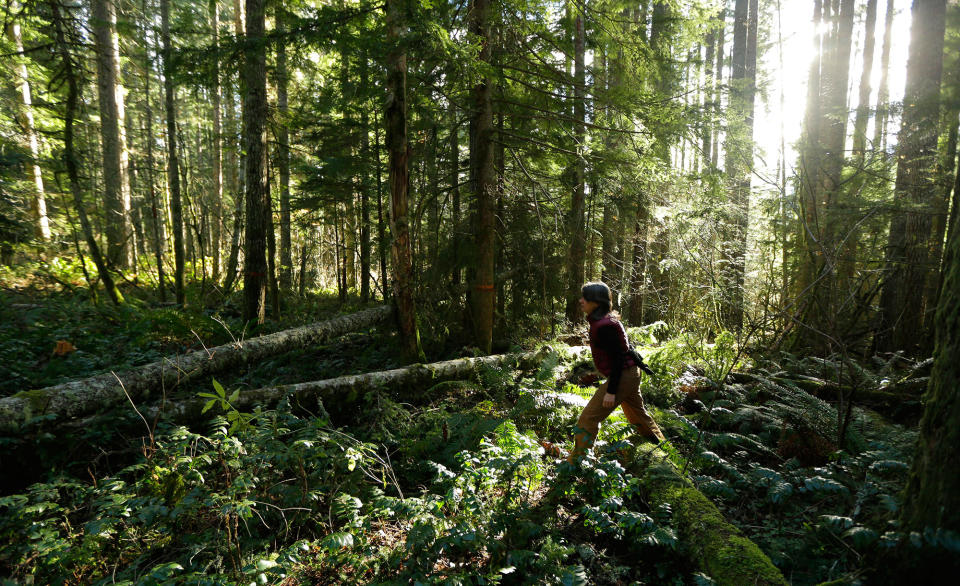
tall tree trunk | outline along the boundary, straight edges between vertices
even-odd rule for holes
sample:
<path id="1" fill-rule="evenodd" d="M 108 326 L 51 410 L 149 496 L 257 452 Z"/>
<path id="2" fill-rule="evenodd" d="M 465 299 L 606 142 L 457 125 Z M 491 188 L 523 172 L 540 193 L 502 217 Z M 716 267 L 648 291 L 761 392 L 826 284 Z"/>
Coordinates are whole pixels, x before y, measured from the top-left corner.
<path id="1" fill-rule="evenodd" d="M 230 292 L 236 279 L 242 240 L 244 199 L 242 184 L 239 177 L 240 171 L 237 144 L 237 125 L 232 81 L 225 84 L 226 92 L 226 102 L 228 106 L 225 110 L 226 127 L 229 146 L 226 151 L 225 159 L 227 170 L 226 176 L 227 190 L 230 194 L 233 202 L 232 227 L 229 253 L 223 281 L 223 287 L 225 291 Z"/>
<path id="2" fill-rule="evenodd" d="M 611 193 L 603 198 L 603 213 L 601 229 L 601 280 L 613 289 L 614 305 L 619 307 L 619 297 L 625 285 L 618 277 L 623 272 L 623 260 L 621 230 L 623 200 L 621 195 Z M 622 47 L 611 48 L 617 56 L 602 60 L 601 75 L 597 84 L 599 93 L 616 91 L 622 85 L 624 64 Z M 611 152 L 616 151 L 618 138 L 611 131 L 606 137 L 605 146 Z M 615 126 L 611 106 L 605 105 L 602 111 L 604 116 L 604 124 Z M 624 33 L 627 32 L 626 22 L 630 19 L 628 10 L 624 9 L 621 13 Z M 598 178 L 599 185 L 604 185 L 602 178 Z"/>
<path id="3" fill-rule="evenodd" d="M 156 190 L 156 184 L 154 176 L 154 159 L 153 150 L 155 138 L 153 131 L 153 113 L 151 105 L 151 81 L 153 68 L 150 56 L 150 38 L 144 29 L 143 43 L 144 47 L 144 110 L 146 145 L 146 171 L 151 212 L 151 224 L 154 241 L 154 256 L 157 269 L 157 282 L 161 302 L 166 302 L 166 281 L 163 260 L 163 255 L 166 248 L 163 226 L 164 213 L 162 204 Z M 148 14 L 148 0 L 143 0 L 142 9 L 144 14 Z"/>
<path id="4" fill-rule="evenodd" d="M 895 186 L 895 200 L 904 208 L 895 215 L 891 222 L 886 258 L 886 267 L 880 303 L 881 320 L 877 343 L 881 350 L 902 350 L 915 351 L 918 344 L 925 350 L 923 325 L 928 302 L 925 285 L 938 264 L 938 259 L 929 259 L 929 242 L 932 226 L 932 214 L 942 191 L 937 189 L 936 160 L 940 117 L 939 113 L 945 27 L 946 0 L 915 0 L 912 11 L 911 37 L 903 111 L 898 139 L 898 163 Z"/>
<path id="5" fill-rule="evenodd" d="M 863 57 L 863 65 L 859 88 L 859 100 L 855 119 L 853 135 L 853 154 L 861 167 L 864 162 L 866 147 L 866 135 L 870 112 L 871 78 L 875 48 L 875 30 L 877 11 L 877 0 L 867 0 L 865 20 L 865 29 Z"/>
<path id="6" fill-rule="evenodd" d="M 874 149 L 886 150 L 887 130 L 887 122 L 889 118 L 889 96 L 888 79 L 890 55 L 892 39 L 892 29 L 894 17 L 895 0 L 886 0 L 885 26 L 881 58 L 881 76 L 879 84 L 875 120 Z"/>
<path id="7" fill-rule="evenodd" d="M 287 292 L 292 285 L 291 213 L 290 204 L 290 168 L 288 118 L 288 87 L 287 60 L 285 48 L 285 32 L 283 16 L 285 8 L 279 2 L 275 9 L 276 31 L 278 38 L 276 64 L 277 100 L 277 112 L 279 119 L 277 155 L 278 159 L 277 164 L 280 186 L 280 232 L 281 236 L 280 259 L 280 287 Z"/>
<path id="8" fill-rule="evenodd" d="M 174 276 L 176 302 L 181 305 L 185 304 L 184 273 L 185 258 L 183 214 L 180 187 L 180 174 L 178 157 L 176 115 L 174 96 L 172 53 L 170 34 L 170 0 L 160 0 L 161 14 L 162 57 L 163 61 L 165 105 L 167 134 L 167 171 L 174 242 L 175 271 Z"/>
<path id="9" fill-rule="evenodd" d="M 725 171 L 730 183 L 732 207 L 724 229 L 725 235 L 721 244 L 724 262 L 722 266 L 720 285 L 724 290 L 720 292 L 721 323 L 730 330 L 740 330 L 743 319 L 743 294 L 746 246 L 753 153 L 752 142 L 756 67 L 756 46 L 758 9 L 756 0 L 736 0 L 734 22 L 734 40 L 730 89 L 730 113 L 726 141 Z"/>
<path id="10" fill-rule="evenodd" d="M 704 173 L 709 172 L 711 165 L 711 154 L 714 99 L 714 63 L 718 41 L 717 39 L 718 33 L 716 28 L 711 28 L 705 39 L 704 74 L 704 92 L 703 107 L 701 111 L 702 120 L 701 143 L 701 156 Z M 720 14 L 724 13 L 721 8 Z M 723 34 L 722 29 L 719 34 Z"/>
<path id="11" fill-rule="evenodd" d="M 584 282 L 584 266 L 586 247 L 585 202 L 586 111 L 585 102 L 585 33 L 583 7 L 578 7 L 574 23 L 574 105 L 574 138 L 577 155 L 573 163 L 573 189 L 568 227 L 570 238 L 570 246 L 568 260 L 568 277 L 566 315 L 568 320 L 575 323 L 581 318 L 578 303 L 581 288 Z"/>
<path id="12" fill-rule="evenodd" d="M 360 242 L 360 267 L 361 275 L 360 296 L 362 304 L 370 300 L 371 293 L 370 285 L 371 273 L 370 246 L 370 206 L 369 202 L 370 182 L 369 173 L 371 156 L 369 134 L 369 118 L 368 103 L 365 98 L 361 106 L 361 157 L 360 200 L 360 226 L 359 230 Z M 360 86 L 364 92 L 368 89 L 368 56 L 365 50 L 361 54 L 360 77 Z"/>
<path id="13" fill-rule="evenodd" d="M 39 162 L 40 152 L 34 121 L 31 92 L 26 64 L 22 55 L 24 50 L 20 26 L 15 20 L 7 24 L 7 36 L 13 43 L 18 55 L 15 69 L 23 107 L 21 124 L 28 141 L 32 160 L 30 165 L 32 173 L 34 188 L 33 196 L 30 202 L 31 216 L 35 237 L 45 242 L 50 240 L 51 235 L 47 213 L 45 193 L 41 169 Z M 13 1 L 8 9 L 12 12 L 18 9 L 18 3 Z"/>
<path id="14" fill-rule="evenodd" d="M 389 155 L 389 181 L 391 197 L 390 225 L 393 241 L 391 252 L 393 268 L 393 293 L 403 353 L 408 360 L 422 359 L 413 288 L 412 251 L 408 210 L 409 164 L 409 146 L 407 137 L 406 84 L 407 64 L 403 38 L 407 17 L 403 0 L 388 0 L 385 8 L 388 51 L 386 62 L 386 75 L 387 100 L 385 110 L 386 142 Z"/>
<path id="15" fill-rule="evenodd" d="M 927 529 L 942 529 L 956 532 L 960 531 L 960 505 L 957 501 L 960 490 L 960 452 L 957 448 L 960 443 L 960 233 L 952 229 L 947 243 L 944 264 L 944 281 L 936 313 L 934 364 L 924 401 L 924 414 L 921 421 L 917 452 L 904 493 L 905 497 L 901 514 L 901 525 L 904 531 L 916 531 L 924 534 Z M 924 26 L 925 30 L 913 33 L 918 42 L 917 34 L 937 34 Z M 934 23 L 925 17 L 932 15 L 923 15 L 923 23 L 936 29 Z M 911 51 L 911 65 L 926 66 L 921 63 L 915 63 Z M 930 12 L 936 14 L 938 6 L 929 6 Z M 944 2 L 933 2 L 941 7 Z"/>
<path id="16" fill-rule="evenodd" d="M 829 61 L 822 68 L 822 78 L 821 95 L 824 107 L 820 125 L 822 152 L 823 157 L 819 168 L 818 191 L 818 200 L 824 202 L 824 224 L 820 239 L 827 262 L 835 265 L 826 269 L 832 272 L 837 271 L 837 266 L 846 263 L 843 241 L 847 224 L 852 224 L 846 214 L 843 187 L 844 148 L 848 116 L 847 97 L 854 11 L 854 0 L 840 0 L 838 13 L 832 15 L 836 31 L 828 45 Z M 846 293 L 842 283 L 840 289 L 834 293 L 842 295 Z"/>
<path id="17" fill-rule="evenodd" d="M 130 192 L 128 176 L 128 155 L 125 132 L 124 91 L 120 83 L 119 52 L 119 39 L 116 29 L 116 12 L 113 0 L 93 0 L 91 4 L 91 25 L 96 43 L 98 91 L 104 179 L 104 197 L 107 213 L 106 231 L 107 241 L 107 259 L 114 265 L 129 268 L 133 265 L 130 247 L 132 230 L 130 218 Z"/>
<path id="18" fill-rule="evenodd" d="M 355 201 L 357 184 L 355 176 L 350 176 L 348 180 L 349 188 L 344 203 L 345 208 L 343 218 L 344 229 L 342 233 L 344 242 L 344 267 L 345 293 L 351 289 L 356 289 L 356 226 Z M 341 51 L 340 81 L 344 132 L 344 155 L 353 160 L 355 152 L 354 126 L 352 120 L 352 103 L 356 89 L 350 78 L 349 68 L 351 52 L 345 47 Z"/>
<path id="19" fill-rule="evenodd" d="M 822 352 L 832 352 L 848 325 L 839 321 L 851 314 L 850 305 L 856 298 L 853 282 L 849 279 L 856 243 L 852 230 L 857 220 L 850 215 L 852 197 L 843 184 L 844 147 L 848 114 L 847 96 L 854 7 L 854 0 L 841 0 L 832 4 L 826 2 L 815 5 L 815 20 L 826 23 L 824 35 L 818 40 L 821 48 L 811 67 L 802 156 L 801 207 L 803 211 L 801 234 L 804 256 L 796 294 L 804 299 L 801 321 L 806 325 L 795 340 L 797 344 Z"/>
<path id="20" fill-rule="evenodd" d="M 452 205 L 451 213 L 452 217 L 451 239 L 452 257 L 451 280 L 452 290 L 458 291 L 462 274 L 460 254 L 461 230 L 461 205 L 459 184 L 460 180 L 459 127 L 457 119 L 457 109 L 452 100 L 449 104 L 450 130 L 448 138 L 449 142 L 450 170 L 450 186 Z"/>
<path id="21" fill-rule="evenodd" d="M 389 220 L 384 218 L 383 201 L 383 189 L 380 132 L 380 124 L 374 111 L 374 132 L 374 162 L 376 171 L 377 203 L 378 252 L 380 272 L 379 278 L 381 285 L 384 301 L 389 296 L 389 288 L 387 284 L 388 274 L 387 261 L 388 255 L 386 247 L 386 225 Z"/>
<path id="22" fill-rule="evenodd" d="M 243 200 L 239 177 L 238 153 L 236 140 L 237 134 L 236 114 L 234 105 L 233 80 L 233 73 L 229 72 L 224 77 L 223 89 L 224 93 L 224 107 L 223 142 L 225 148 L 223 153 L 225 193 L 229 194 L 233 205 L 229 248 L 223 280 L 223 289 L 229 292 L 232 288 L 236 277 L 242 230 Z"/>
<path id="23" fill-rule="evenodd" d="M 67 86 L 67 93 L 64 116 L 64 148 L 63 159 L 66 167 L 70 188 L 74 203 L 89 250 L 108 295 L 113 303 L 118 305 L 123 303 L 123 296 L 117 288 L 104 258 L 95 239 L 92 226 L 89 220 L 82 202 L 82 190 L 77 160 L 74 145 L 74 124 L 81 97 L 77 70 L 78 66 L 70 52 L 70 46 L 75 43 L 75 39 L 68 40 L 66 29 L 74 29 L 66 21 L 61 12 L 62 8 L 58 0 L 49 0 L 55 34 L 56 49 L 61 59 L 63 78 Z"/>
<path id="24" fill-rule="evenodd" d="M 720 88 L 722 88 L 724 53 L 726 17 L 726 8 L 722 7 L 717 17 L 718 21 L 716 58 L 715 69 L 714 67 L 715 77 L 714 85 L 715 91 L 715 96 L 711 111 L 711 120 L 717 120 L 719 116 L 720 104 Z M 720 128 L 715 128 L 712 134 L 712 142 L 710 155 L 711 167 L 715 169 L 718 167 L 720 146 Z"/>
<path id="25" fill-rule="evenodd" d="M 258 325 L 265 321 L 268 272 L 266 253 L 268 233 L 271 225 L 271 215 L 267 169 L 267 147 L 266 132 L 267 106 L 266 83 L 266 52 L 264 43 L 265 17 L 263 0 L 245 0 L 245 28 L 243 79 L 245 85 L 243 109 L 243 138 L 245 158 L 245 208 L 246 214 L 244 256 L 244 286 L 243 317 L 245 321 L 255 320 Z"/>
<path id="26" fill-rule="evenodd" d="M 794 286 L 794 296 L 799 297 L 806 295 L 814 280 L 816 259 L 820 256 L 817 249 L 818 203 L 815 194 L 815 189 L 820 157 L 820 96 L 822 52 L 825 36 L 822 25 L 824 21 L 822 0 L 815 0 L 813 22 L 815 32 L 812 50 L 812 57 L 808 73 L 806 107 L 803 121 L 800 147 L 798 198 L 800 209 L 800 220 L 798 240 L 801 244 L 801 253 L 800 268 Z"/>
<path id="27" fill-rule="evenodd" d="M 958 126 L 960 113 L 954 108 L 949 107 L 943 121 L 948 134 L 942 161 L 937 175 L 943 195 L 934 201 L 933 228 L 930 240 L 930 256 L 935 267 L 928 275 L 925 294 L 926 302 L 930 309 L 926 314 L 925 330 L 933 333 L 936 314 L 934 309 L 937 305 L 944 277 L 943 245 L 948 226 L 948 216 L 956 214 L 956 198 L 952 200 L 951 195 L 955 189 L 955 179 L 960 176 L 956 168 L 958 145 Z M 951 199 L 953 204 L 951 210 Z"/>
<path id="28" fill-rule="evenodd" d="M 648 230 L 648 203 L 642 199 L 638 198 L 636 204 L 634 226 L 632 242 L 633 246 L 633 251 L 630 276 L 630 304 L 628 312 L 630 323 L 635 326 L 644 324 L 644 302 L 646 295 L 646 269 Z"/>
<path id="29" fill-rule="evenodd" d="M 475 177 L 476 216 L 474 246 L 475 261 L 471 296 L 473 325 L 476 345 L 485 353 L 491 352 L 492 343 L 495 297 L 494 269 L 495 257 L 495 229 L 496 183 L 493 152 L 494 130 L 492 104 L 492 81 L 485 76 L 473 89 L 473 127 L 475 136 L 471 146 L 471 168 Z M 471 31 L 481 42 L 478 58 L 481 62 L 489 64 L 491 60 L 491 23 L 492 13 L 490 0 L 474 0 L 469 18 Z"/>
<path id="30" fill-rule="evenodd" d="M 212 214 L 211 246 L 213 269 L 212 273 L 214 281 L 219 283 L 221 271 L 221 251 L 223 216 L 223 195 L 222 144 L 223 137 L 219 56 L 219 32 L 220 20 L 217 0 L 209 0 L 209 5 L 213 42 L 213 86 L 211 90 L 213 126 L 212 149 L 212 169 L 213 183 L 211 196 L 212 200 Z"/>

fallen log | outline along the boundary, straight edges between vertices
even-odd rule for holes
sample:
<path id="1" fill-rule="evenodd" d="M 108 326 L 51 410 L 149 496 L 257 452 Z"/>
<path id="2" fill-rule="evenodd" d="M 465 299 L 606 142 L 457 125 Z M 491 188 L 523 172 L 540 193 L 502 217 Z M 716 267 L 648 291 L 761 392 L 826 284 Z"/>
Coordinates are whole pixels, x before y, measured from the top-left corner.
<path id="1" fill-rule="evenodd" d="M 639 479 L 652 509 L 667 503 L 671 508 L 679 539 L 685 546 L 686 553 L 696 565 L 720 585 L 787 585 L 782 574 L 756 544 L 746 537 L 735 527 L 727 522 L 713 503 L 690 483 L 676 468 L 663 451 L 648 442 L 637 446 L 637 457 L 630 466 L 630 472 Z"/>
<path id="2" fill-rule="evenodd" d="M 408 389 L 412 392 L 422 393 L 430 386 L 446 381 L 468 378 L 480 368 L 508 366 L 523 369 L 536 368 L 554 349 L 545 346 L 541 350 L 519 354 L 507 354 L 457 359 L 427 364 L 418 364 L 396 369 L 343 376 L 330 379 L 246 390 L 241 390 L 230 404 L 240 412 L 260 406 L 269 407 L 285 397 L 293 403 L 309 408 L 322 404 L 325 399 L 336 398 L 339 402 L 351 403 L 369 391 L 376 389 L 397 393 L 403 398 L 411 398 L 401 390 Z M 192 420 L 200 417 L 208 399 L 196 397 L 162 405 L 163 416 L 176 421 Z M 140 410 L 148 420 L 155 418 L 161 410 L 161 405 L 152 405 Z M 576 355 L 575 348 L 573 352 L 560 351 L 567 357 Z"/>
<path id="3" fill-rule="evenodd" d="M 392 311 L 387 305 L 317 323 L 189 353 L 175 358 L 168 358 L 118 374 L 109 373 L 36 390 L 25 391 L 0 399 L 0 431 L 15 431 L 35 417 L 43 415 L 57 419 L 72 419 L 94 413 L 106 407 L 128 401 L 139 402 L 163 391 L 169 391 L 177 385 L 203 376 L 233 368 L 293 349 L 316 344 L 343 334 L 372 326 L 390 317 Z"/>
<path id="4" fill-rule="evenodd" d="M 902 422 L 918 418 L 922 410 L 922 398 L 928 383 L 928 377 L 906 378 L 879 388 L 854 388 L 848 385 L 840 385 L 835 382 L 812 377 L 769 377 L 765 379 L 780 385 L 793 386 L 828 402 L 837 402 L 842 394 L 847 400 L 851 400 L 855 406 L 869 408 L 895 421 Z M 741 383 L 757 382 L 761 377 L 748 373 L 731 373 L 731 381 Z"/>

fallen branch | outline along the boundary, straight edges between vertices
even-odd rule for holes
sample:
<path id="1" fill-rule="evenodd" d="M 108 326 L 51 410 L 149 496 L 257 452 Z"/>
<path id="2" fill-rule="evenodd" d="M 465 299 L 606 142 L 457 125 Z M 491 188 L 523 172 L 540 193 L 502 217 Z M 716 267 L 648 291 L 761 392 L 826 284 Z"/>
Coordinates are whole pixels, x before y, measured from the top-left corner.
<path id="1" fill-rule="evenodd" d="M 679 539 L 684 543 L 686 552 L 694 563 L 720 585 L 787 585 L 782 574 L 758 546 L 725 520 L 716 506 L 684 477 L 662 451 L 652 444 L 644 443 L 637 447 L 638 457 L 630 467 L 630 472 L 640 479 L 652 509 L 665 504 L 672 508 Z"/>
<path id="2" fill-rule="evenodd" d="M 165 389 L 169 390 L 180 384 L 200 377 L 240 366 L 297 348 L 316 344 L 343 334 L 372 326 L 388 318 L 391 314 L 390 307 L 379 307 L 317 323 L 189 353 L 175 358 L 168 358 L 115 375 L 107 373 L 38 390 L 25 391 L 0 399 L 0 431 L 15 431 L 36 416 L 43 415 L 66 420 L 88 415 L 126 400 L 129 393 L 131 402 L 139 402 Z"/>

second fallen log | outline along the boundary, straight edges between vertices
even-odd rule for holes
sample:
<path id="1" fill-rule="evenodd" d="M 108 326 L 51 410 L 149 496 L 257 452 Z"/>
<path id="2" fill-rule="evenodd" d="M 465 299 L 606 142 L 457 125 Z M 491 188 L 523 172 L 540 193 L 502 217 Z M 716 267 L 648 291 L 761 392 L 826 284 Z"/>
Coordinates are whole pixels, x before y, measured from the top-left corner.
<path id="1" fill-rule="evenodd" d="M 22 392 L 0 399 L 0 431 L 14 431 L 34 417 L 41 415 L 51 416 L 57 420 L 66 420 L 92 414 L 104 408 L 127 401 L 127 394 L 136 403 L 190 380 L 240 366 L 297 348 L 313 345 L 350 332 L 370 327 L 388 318 L 391 314 L 390 307 L 379 307 L 325 321 L 169 358 L 117 374 L 107 373 L 42 389 Z"/>

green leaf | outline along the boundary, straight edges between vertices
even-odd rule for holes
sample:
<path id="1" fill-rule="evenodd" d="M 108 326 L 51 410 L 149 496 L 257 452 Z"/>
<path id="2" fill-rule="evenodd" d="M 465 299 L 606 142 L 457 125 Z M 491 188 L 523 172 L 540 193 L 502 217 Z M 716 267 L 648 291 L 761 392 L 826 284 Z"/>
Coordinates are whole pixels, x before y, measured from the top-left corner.
<path id="1" fill-rule="evenodd" d="M 334 550 L 353 547 L 354 543 L 354 539 L 351 533 L 345 532 L 339 532 L 328 535 L 322 542 L 322 545 L 331 551 Z"/>
<path id="2" fill-rule="evenodd" d="M 261 572 L 274 567 L 278 565 L 275 561 L 267 559 L 262 559 L 257 562 L 256 566 L 257 570 Z"/>
<path id="3" fill-rule="evenodd" d="M 211 409 L 216 402 L 216 399 L 210 399 L 210 400 L 206 402 L 201 412 L 201 413 L 205 413 L 210 409 Z"/>
<path id="4" fill-rule="evenodd" d="M 212 378 L 212 383 L 216 391 L 219 398 L 225 398 L 226 394 L 224 389 L 222 385 L 214 378 Z"/>
<path id="5" fill-rule="evenodd" d="M 238 400 L 240 393 L 240 389 L 238 388 L 230 395 L 229 399 L 228 399 L 230 403 L 234 403 Z"/>

